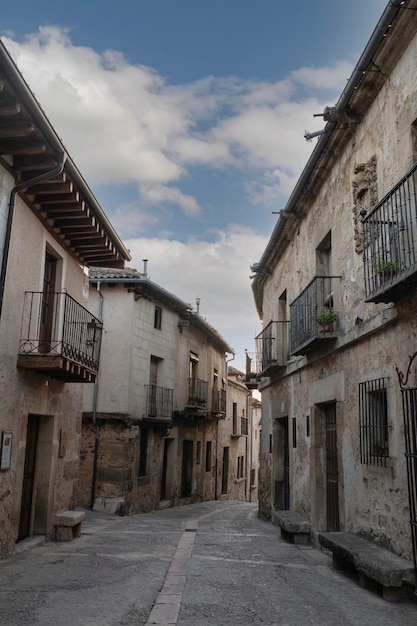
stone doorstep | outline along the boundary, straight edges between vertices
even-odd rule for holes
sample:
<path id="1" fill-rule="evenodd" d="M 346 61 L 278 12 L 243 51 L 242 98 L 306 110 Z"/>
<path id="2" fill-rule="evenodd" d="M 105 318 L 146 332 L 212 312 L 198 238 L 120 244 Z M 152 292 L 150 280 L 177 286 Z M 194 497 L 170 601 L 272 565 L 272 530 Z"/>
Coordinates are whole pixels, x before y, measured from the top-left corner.
<path id="1" fill-rule="evenodd" d="M 413 563 L 368 540 L 351 533 L 343 532 L 320 532 L 318 535 L 320 544 L 333 553 L 334 565 L 339 566 L 343 562 L 351 563 L 360 574 L 380 584 L 384 589 L 399 588 L 404 584 L 415 585 L 415 576 Z M 383 596 L 387 599 L 396 599 L 388 597 L 389 591 Z"/>

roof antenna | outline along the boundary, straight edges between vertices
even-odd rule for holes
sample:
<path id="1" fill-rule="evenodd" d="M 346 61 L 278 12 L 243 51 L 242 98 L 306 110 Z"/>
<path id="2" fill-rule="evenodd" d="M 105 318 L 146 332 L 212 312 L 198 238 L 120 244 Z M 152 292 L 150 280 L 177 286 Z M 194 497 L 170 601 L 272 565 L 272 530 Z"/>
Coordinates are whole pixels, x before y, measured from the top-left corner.
<path id="1" fill-rule="evenodd" d="M 196 312 L 199 316 L 200 303 L 201 299 L 200 298 L 196 298 Z"/>

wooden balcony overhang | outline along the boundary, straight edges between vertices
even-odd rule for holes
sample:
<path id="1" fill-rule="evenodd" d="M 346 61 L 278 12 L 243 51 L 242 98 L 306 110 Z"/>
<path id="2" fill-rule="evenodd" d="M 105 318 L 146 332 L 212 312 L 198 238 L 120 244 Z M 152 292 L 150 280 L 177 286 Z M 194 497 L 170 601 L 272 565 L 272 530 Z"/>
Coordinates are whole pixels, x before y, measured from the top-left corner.
<path id="1" fill-rule="evenodd" d="M 172 417 L 164 416 L 154 416 L 144 415 L 141 420 L 141 424 L 145 426 L 153 428 L 155 430 L 164 430 L 172 428 L 174 423 Z"/>
<path id="2" fill-rule="evenodd" d="M 174 422 L 177 421 L 197 422 L 206 421 L 217 421 L 218 418 L 213 417 L 212 413 L 205 408 L 201 408 L 193 406 L 187 406 L 182 410 L 174 411 L 173 416 Z"/>
<path id="3" fill-rule="evenodd" d="M 292 350 L 291 354 L 294 356 L 300 356 L 305 355 L 318 349 L 329 343 L 336 341 L 340 334 L 336 331 L 330 331 L 332 332 L 321 333 L 313 335 L 306 341 Z M 269 375 L 268 373 L 263 375 Z"/>
<path id="4" fill-rule="evenodd" d="M 21 189 L 20 195 L 45 226 L 78 261 L 87 266 L 114 267 L 123 267 L 125 261 L 130 260 L 130 256 L 102 209 L 72 160 L 67 155 L 62 171 L 48 179 Z M 0 164 L 12 174 L 17 184 L 28 182 L 56 168 L 66 154 L 65 148 L 2 43 L 0 41 Z"/>
<path id="5" fill-rule="evenodd" d="M 44 375 L 64 382 L 85 383 L 95 383 L 97 372 L 92 370 L 61 355 L 20 354 L 19 353 L 16 366 L 20 369 L 31 370 Z"/>

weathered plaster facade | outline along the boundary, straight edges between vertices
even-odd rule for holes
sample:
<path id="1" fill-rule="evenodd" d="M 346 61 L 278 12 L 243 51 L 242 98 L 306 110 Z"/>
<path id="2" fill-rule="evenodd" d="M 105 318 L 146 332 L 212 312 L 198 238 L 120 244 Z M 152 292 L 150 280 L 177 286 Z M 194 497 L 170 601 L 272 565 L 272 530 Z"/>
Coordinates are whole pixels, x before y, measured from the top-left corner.
<path id="1" fill-rule="evenodd" d="M 149 511 L 161 507 L 224 497 L 245 499 L 248 451 L 247 436 L 238 435 L 233 436 L 231 414 L 233 402 L 239 402 L 239 417 L 247 418 L 248 391 L 244 383 L 234 380 L 228 385 L 226 356 L 234 353 L 223 338 L 189 305 L 150 280 L 144 267 L 143 274 L 132 270 L 105 271 L 97 270 L 91 272 L 91 305 L 96 315 L 102 316 L 104 327 L 101 355 L 100 372 L 95 388 L 87 388 L 85 394 L 78 504 L 128 513 Z"/>
<path id="2" fill-rule="evenodd" d="M 369 255 L 381 238 L 382 225 L 372 239 L 363 239 L 361 209 L 369 215 L 372 208 L 383 199 L 408 172 L 417 158 L 415 136 L 417 113 L 417 2 L 406 2 L 414 11 L 388 6 L 380 24 L 333 113 L 326 118 L 327 125 L 275 229 L 261 262 L 255 265 L 256 276 L 253 283 L 256 304 L 265 329 L 286 325 L 289 348 L 284 359 L 267 362 L 259 376 L 262 395 L 262 434 L 259 494 L 261 516 L 274 520 L 274 511 L 291 507 L 311 520 L 313 531 L 345 530 L 368 537 L 410 559 L 412 555 L 401 395 L 396 368 L 406 371 L 409 356 L 417 350 L 415 282 L 409 282 L 404 290 L 375 302 L 366 293 L 363 247 Z M 373 392 L 367 392 L 367 401 L 360 409 L 360 390 L 377 381 L 378 397 L 386 398 L 387 429 L 384 453 L 371 451 L 366 439 L 361 439 L 361 428 L 370 428 L 368 414 Z M 336 328 L 326 338 L 316 321 L 316 312 L 309 322 L 312 329 L 306 345 L 296 341 L 305 329 L 306 319 L 300 311 L 300 299 L 308 309 L 310 301 L 303 299 L 308 290 L 325 284 L 322 305 L 337 312 Z M 335 464 L 336 478 L 330 478 L 330 464 Z M 392 282 L 402 283 L 399 275 L 391 277 Z M 385 243 L 384 255 L 393 250 Z"/>

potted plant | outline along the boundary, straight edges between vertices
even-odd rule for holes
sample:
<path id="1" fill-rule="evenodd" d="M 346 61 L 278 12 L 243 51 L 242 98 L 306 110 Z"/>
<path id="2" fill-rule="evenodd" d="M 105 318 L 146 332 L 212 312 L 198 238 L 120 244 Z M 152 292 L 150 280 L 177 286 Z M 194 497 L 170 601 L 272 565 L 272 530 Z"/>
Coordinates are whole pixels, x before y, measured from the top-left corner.
<path id="1" fill-rule="evenodd" d="M 397 264 L 393 261 L 386 259 L 376 265 L 375 272 L 379 277 L 380 284 L 382 285 L 390 279 L 396 274 L 397 268 Z"/>
<path id="2" fill-rule="evenodd" d="M 332 309 L 324 310 L 319 312 L 316 317 L 316 320 L 320 327 L 323 333 L 329 332 L 327 333 L 333 332 L 334 327 L 334 323 L 337 319 L 337 313 Z"/>

